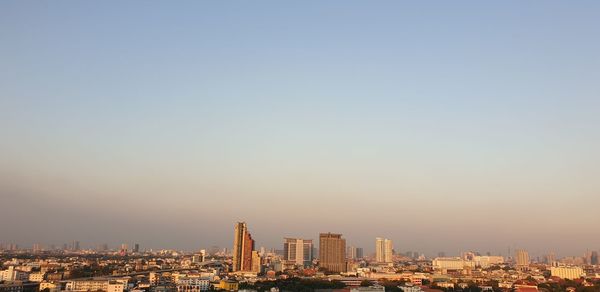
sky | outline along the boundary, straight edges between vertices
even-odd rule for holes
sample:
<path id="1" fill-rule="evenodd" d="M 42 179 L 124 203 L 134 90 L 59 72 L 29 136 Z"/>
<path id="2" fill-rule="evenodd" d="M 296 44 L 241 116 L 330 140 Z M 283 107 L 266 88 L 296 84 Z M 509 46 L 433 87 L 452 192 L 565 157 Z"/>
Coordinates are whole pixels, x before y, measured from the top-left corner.
<path id="1" fill-rule="evenodd" d="M 143 248 L 199 249 L 215 245 L 232 248 L 234 222 L 246 221 L 259 246 L 282 248 L 283 237 L 318 238 L 318 232 L 341 232 L 349 244 L 373 252 L 376 236 L 393 239 L 395 250 L 453 254 L 468 250 L 507 255 L 508 248 L 524 248 L 535 254 L 581 255 L 587 250 L 600 250 L 600 37 L 600 1 L 412 1 L 6 1 L 0 3 L 0 242 L 59 244 L 79 239 L 83 245 L 137 243 Z"/>

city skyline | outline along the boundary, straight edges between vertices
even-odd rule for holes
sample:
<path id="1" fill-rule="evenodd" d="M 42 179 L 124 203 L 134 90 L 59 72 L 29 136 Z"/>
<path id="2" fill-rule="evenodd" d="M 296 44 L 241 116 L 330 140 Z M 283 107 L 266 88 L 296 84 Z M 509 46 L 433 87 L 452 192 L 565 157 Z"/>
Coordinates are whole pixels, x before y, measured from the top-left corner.
<path id="1" fill-rule="evenodd" d="M 309 4 L 271 1 L 240 3 L 183 1 L 176 4 L 139 1 L 79 1 L 67 2 L 1 1 L 0 6 L 0 164 L 0 241 L 27 246 L 81 242 L 82 246 L 138 244 L 143 248 L 199 249 L 212 246 L 231 247 L 231 222 L 250 221 L 257 246 L 278 247 L 284 237 L 318 240 L 321 232 L 343 234 L 348 246 L 361 247 L 372 254 L 376 237 L 389 238 L 398 251 L 417 251 L 432 256 L 442 252 L 452 255 L 467 251 L 507 255 L 509 250 L 526 249 L 531 257 L 553 252 L 558 256 L 577 255 L 600 248 L 600 179 L 600 87 L 600 38 L 600 1 L 581 1 L 577 6 L 567 2 L 427 3 L 336 1 Z"/>
<path id="2" fill-rule="evenodd" d="M 56 250 L 79 251 L 87 250 L 104 251 L 122 251 L 124 245 L 126 251 L 144 251 L 174 250 L 186 252 L 197 252 L 201 250 L 213 249 L 219 252 L 225 250 L 233 252 L 231 244 L 231 238 L 228 238 L 223 245 L 212 244 L 204 245 L 196 245 L 184 244 L 192 248 L 184 247 L 177 247 L 176 245 L 154 246 L 148 246 L 138 242 L 134 242 L 124 243 L 120 241 L 114 241 L 114 243 L 98 242 L 86 242 L 74 241 L 70 243 L 66 242 L 57 242 L 51 243 L 40 241 L 36 241 L 32 243 L 24 243 L 15 241 L 7 240 L 0 241 L 0 247 L 6 248 L 12 246 L 20 250 Z M 560 252 L 560 248 L 556 249 L 547 249 L 533 250 L 514 245 L 510 246 L 505 246 L 503 250 L 494 251 L 489 249 L 465 248 L 460 248 L 455 251 L 443 250 L 431 251 L 427 251 L 417 248 L 403 248 L 399 249 L 393 248 L 393 255 L 398 255 L 403 256 L 407 253 L 418 255 L 424 255 L 428 258 L 451 256 L 452 257 L 461 256 L 466 252 L 476 252 L 482 255 L 502 256 L 515 259 L 519 257 L 519 252 L 524 251 L 532 258 L 535 257 L 540 260 L 547 256 L 551 255 L 555 258 L 570 257 L 578 257 L 588 254 L 596 254 L 600 248 L 592 246 L 587 247 L 580 253 L 574 253 Z M 358 244 L 348 243 L 347 248 L 359 249 L 366 252 L 363 256 L 370 256 L 377 261 L 377 247 L 371 249 L 369 248 L 373 241 L 386 240 L 391 244 L 392 240 L 385 238 L 376 237 L 371 240 L 371 244 L 367 243 L 364 247 Z M 253 250 L 264 248 L 285 253 L 285 244 L 282 248 L 281 240 L 285 241 L 293 238 L 287 236 L 280 238 L 280 242 L 273 245 L 259 243 L 252 237 Z M 309 237 L 302 239 L 296 239 L 308 242 L 313 241 L 319 238 L 319 234 L 324 234 L 319 231 L 314 239 Z M 78 247 L 73 247 L 73 242 L 80 244 Z M 318 250 L 318 246 L 314 244 L 314 248 Z M 344 241 L 346 236 L 344 233 Z"/>

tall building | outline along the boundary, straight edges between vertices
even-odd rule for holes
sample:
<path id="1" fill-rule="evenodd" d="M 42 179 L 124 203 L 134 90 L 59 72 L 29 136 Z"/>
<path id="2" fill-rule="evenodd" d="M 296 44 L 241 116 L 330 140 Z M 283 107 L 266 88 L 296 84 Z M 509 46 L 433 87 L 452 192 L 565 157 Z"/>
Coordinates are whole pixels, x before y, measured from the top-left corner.
<path id="1" fill-rule="evenodd" d="M 254 241 L 251 236 L 247 229 L 247 226 L 245 222 L 239 222 L 235 225 L 234 232 L 233 259 L 233 271 L 252 271 L 252 252 L 254 249 Z"/>
<path id="2" fill-rule="evenodd" d="M 530 262 L 530 260 L 528 252 L 524 250 L 520 249 L 521 250 L 516 250 L 515 253 L 516 265 L 520 267 L 524 267 L 529 266 Z"/>
<path id="3" fill-rule="evenodd" d="M 551 252 L 544 256 L 544 263 L 551 265 L 553 265 L 556 261 L 556 257 L 554 252 Z"/>
<path id="4" fill-rule="evenodd" d="M 341 234 L 325 233 L 321 233 L 319 239 L 319 266 L 326 271 L 334 273 L 346 272 L 346 258 L 345 254 L 346 244 L 345 239 L 343 239 Z"/>
<path id="5" fill-rule="evenodd" d="M 393 245 L 391 240 L 383 238 L 376 238 L 376 262 L 383 263 L 391 263 L 392 261 L 392 255 Z"/>
<path id="6" fill-rule="evenodd" d="M 352 246 L 348 246 L 346 249 L 346 256 L 347 258 L 352 260 L 357 259 L 357 255 L 356 254 L 357 250 L 356 248 Z"/>
<path id="7" fill-rule="evenodd" d="M 73 240 L 75 241 L 72 241 L 71 248 L 72 251 L 79 251 L 80 249 L 80 243 L 81 242 Z"/>
<path id="8" fill-rule="evenodd" d="M 289 263 L 293 263 L 293 264 L 306 267 L 312 263 L 313 257 L 313 245 L 312 240 L 301 239 L 291 238 L 284 238 L 284 250 L 283 259 Z"/>
<path id="9" fill-rule="evenodd" d="M 134 244 L 133 252 L 138 253 L 139 251 L 139 244 L 137 243 Z"/>
<path id="10" fill-rule="evenodd" d="M 599 260 L 598 251 L 594 251 L 591 253 L 591 257 L 590 264 L 594 265 L 598 265 L 599 264 Z"/>
<path id="11" fill-rule="evenodd" d="M 364 256 L 363 252 L 363 248 L 357 247 L 356 250 L 356 259 L 362 259 Z"/>
<path id="12" fill-rule="evenodd" d="M 251 271 L 257 273 L 261 273 L 261 258 L 258 252 L 258 251 L 253 250 L 251 254 L 252 258 L 251 269 Z"/>
<path id="13" fill-rule="evenodd" d="M 98 244 L 96 247 L 96 249 L 98 252 L 107 251 L 108 249 L 108 245 L 106 244 Z"/>

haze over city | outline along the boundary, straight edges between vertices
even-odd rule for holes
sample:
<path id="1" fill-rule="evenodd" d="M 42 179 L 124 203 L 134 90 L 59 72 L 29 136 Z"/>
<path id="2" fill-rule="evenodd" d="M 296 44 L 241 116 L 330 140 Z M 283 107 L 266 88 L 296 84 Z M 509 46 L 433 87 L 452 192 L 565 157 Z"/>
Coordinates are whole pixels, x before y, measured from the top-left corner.
<path id="1" fill-rule="evenodd" d="M 0 201 L 0 242 L 60 244 L 78 239 L 83 245 L 139 243 L 145 248 L 171 248 L 191 250 L 214 245 L 231 248 L 234 223 L 246 221 L 258 246 L 281 248 L 283 237 L 317 239 L 320 232 L 342 233 L 348 243 L 372 253 L 374 237 L 392 238 L 395 250 L 455 254 L 471 250 L 508 256 L 507 249 L 525 248 L 534 256 L 553 251 L 560 255 L 581 255 L 589 249 L 600 249 L 600 154 L 600 38 L 600 2 L 523 1 L 411 3 L 386 1 L 370 3 L 354 1 L 298 2 L 260 1 L 256 2 L 32 1 L 1 1 L 0 6 Z"/>

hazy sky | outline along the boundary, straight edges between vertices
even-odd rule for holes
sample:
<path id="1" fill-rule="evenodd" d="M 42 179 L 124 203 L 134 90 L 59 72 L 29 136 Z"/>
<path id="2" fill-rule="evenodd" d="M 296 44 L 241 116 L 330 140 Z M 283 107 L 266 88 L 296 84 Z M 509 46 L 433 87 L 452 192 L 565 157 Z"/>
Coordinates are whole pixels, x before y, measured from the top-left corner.
<path id="1" fill-rule="evenodd" d="M 282 236 L 294 236 L 317 239 L 319 232 L 342 232 L 350 244 L 373 251 L 375 236 L 392 238 L 397 251 L 417 250 L 428 253 L 474 250 L 506 253 L 508 246 L 528 249 L 533 253 L 581 254 L 588 249 L 600 249 L 600 1 L 417 1 L 413 3 L 390 1 L 0 1 L 0 242 L 61 244 L 76 239 L 86 246 L 99 243 L 139 242 L 143 248 L 168 247 L 190 249 L 232 245 L 234 222 L 245 219 L 259 246 L 282 248 Z"/>

